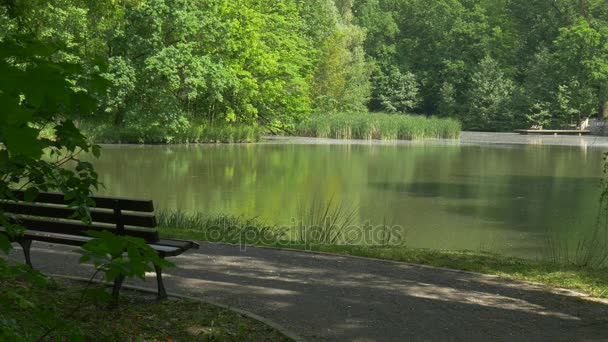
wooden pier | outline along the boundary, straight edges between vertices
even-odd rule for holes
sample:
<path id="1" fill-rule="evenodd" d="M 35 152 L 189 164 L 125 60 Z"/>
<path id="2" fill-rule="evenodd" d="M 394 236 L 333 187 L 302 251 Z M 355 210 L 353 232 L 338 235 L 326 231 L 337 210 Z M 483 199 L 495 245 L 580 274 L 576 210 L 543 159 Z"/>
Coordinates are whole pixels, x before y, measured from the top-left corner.
<path id="1" fill-rule="evenodd" d="M 514 131 L 523 135 L 533 134 L 544 135 L 576 135 L 580 136 L 590 134 L 590 130 L 580 130 L 576 129 L 568 130 L 549 130 L 539 129 L 541 130 L 535 129 L 520 129 Z"/>

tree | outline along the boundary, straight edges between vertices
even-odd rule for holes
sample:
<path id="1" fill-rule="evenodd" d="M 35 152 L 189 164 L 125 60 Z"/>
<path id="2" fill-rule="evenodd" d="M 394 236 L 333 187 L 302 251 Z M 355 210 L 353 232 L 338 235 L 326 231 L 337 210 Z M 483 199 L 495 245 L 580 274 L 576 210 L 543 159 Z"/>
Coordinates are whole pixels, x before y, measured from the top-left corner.
<path id="1" fill-rule="evenodd" d="M 381 71 L 376 73 L 376 75 L 373 79 L 374 85 L 370 107 L 391 113 L 400 113 L 404 114 L 409 112 L 416 107 L 419 101 L 419 92 L 418 83 L 414 74 L 409 72 L 403 73 L 396 67 L 391 67 L 386 74 Z"/>
<path id="2" fill-rule="evenodd" d="M 527 117 L 540 104 L 552 115 L 551 125 L 560 126 L 599 112 L 608 115 L 608 102 L 605 71 L 608 10 L 605 0 L 564 0 L 542 1 L 506 0 L 294 0 L 267 2 L 252 0 L 232 1 L 146 0 L 97 1 L 89 0 L 10 0 L 0 7 L 0 36 L 27 29 L 41 41 L 65 46 L 55 59 L 80 65 L 83 79 L 95 73 L 99 59 L 109 66 L 103 74 L 110 84 L 110 89 L 93 115 L 81 118 L 83 122 L 97 121 L 121 127 L 121 131 L 139 136 L 142 141 L 157 130 L 168 137 L 189 134 L 192 125 L 256 125 L 285 129 L 307 117 L 310 112 L 363 111 L 390 111 L 457 116 L 472 112 L 480 103 L 473 103 L 473 80 L 483 59 L 489 55 L 500 67 L 500 73 L 512 83 L 514 100 L 507 116 L 482 125 L 484 129 L 509 130 L 528 123 Z"/>
<path id="3" fill-rule="evenodd" d="M 512 81 L 505 76 L 500 69 L 498 63 L 490 57 L 486 56 L 481 60 L 471 78 L 471 86 L 467 95 L 469 105 L 467 110 L 463 111 L 461 119 L 468 128 L 474 130 L 488 130 L 501 129 L 504 127 L 510 127 L 513 116 L 511 110 L 511 98 L 514 86 Z"/>
<path id="4" fill-rule="evenodd" d="M 222 0 L 208 3 L 176 0 L 154 0 L 139 6 L 125 6 L 124 31 L 116 30 L 110 42 L 113 58 L 120 58 L 134 69 L 133 90 L 113 92 L 130 94 L 122 107 L 110 106 L 121 123 L 139 126 L 145 121 L 177 131 L 188 126 L 190 121 L 268 123 L 274 120 L 286 123 L 309 111 L 308 86 L 307 80 L 311 71 L 307 41 L 299 35 L 303 25 L 295 2 L 289 1 L 270 5 L 254 1 L 243 1 L 237 4 Z M 116 80 L 122 79 L 122 74 L 108 76 Z M 107 102 L 121 102 L 111 98 Z"/>
<path id="5" fill-rule="evenodd" d="M 608 26 L 602 26 L 594 29 L 586 20 L 582 20 L 577 24 L 571 27 L 560 29 L 560 33 L 554 43 L 555 49 L 553 56 L 555 60 L 556 71 L 555 75 L 560 81 L 558 93 L 562 105 L 571 108 L 570 113 L 563 112 L 562 116 L 567 119 L 575 119 L 580 120 L 581 117 L 588 117 L 598 113 L 602 116 L 608 115 Z"/>
<path id="6" fill-rule="evenodd" d="M 458 112 L 458 104 L 456 100 L 456 92 L 454 86 L 448 82 L 444 82 L 440 90 L 440 97 L 438 107 L 438 115 L 445 117 L 453 117 L 457 116 Z"/>
<path id="7" fill-rule="evenodd" d="M 370 95 L 370 71 L 363 46 L 365 39 L 365 32 L 360 28 L 352 23 L 352 1 L 343 1 L 338 3 L 339 7 L 328 8 L 334 17 L 335 27 L 329 28 L 331 33 L 324 41 L 320 42 L 319 57 L 313 80 L 312 92 L 311 96 L 316 110 L 322 112 L 345 111 L 364 111 Z"/>

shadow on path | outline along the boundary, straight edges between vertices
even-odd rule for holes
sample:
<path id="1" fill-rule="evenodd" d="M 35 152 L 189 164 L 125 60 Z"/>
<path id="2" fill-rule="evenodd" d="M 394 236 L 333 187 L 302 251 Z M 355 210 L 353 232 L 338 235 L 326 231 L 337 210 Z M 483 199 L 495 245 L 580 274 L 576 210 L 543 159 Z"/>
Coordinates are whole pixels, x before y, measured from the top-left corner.
<path id="1" fill-rule="evenodd" d="M 582 300 L 566 293 L 548 292 L 544 287 L 488 276 L 428 268 L 384 261 L 257 248 L 202 243 L 201 249 L 172 259 L 179 268 L 166 271 L 166 284 L 168 291 L 203 298 L 244 309 L 270 319 L 311 340 L 401 341 L 405 340 L 430 341 L 608 341 L 608 305 Z M 86 276 L 92 275 L 92 266 L 78 265 L 78 256 L 71 247 L 34 243 L 32 256 L 35 267 L 47 273 Z M 133 284 L 154 288 L 153 273 L 146 282 L 129 281 Z M 17 247 L 11 255 L 21 261 L 21 251 Z"/>

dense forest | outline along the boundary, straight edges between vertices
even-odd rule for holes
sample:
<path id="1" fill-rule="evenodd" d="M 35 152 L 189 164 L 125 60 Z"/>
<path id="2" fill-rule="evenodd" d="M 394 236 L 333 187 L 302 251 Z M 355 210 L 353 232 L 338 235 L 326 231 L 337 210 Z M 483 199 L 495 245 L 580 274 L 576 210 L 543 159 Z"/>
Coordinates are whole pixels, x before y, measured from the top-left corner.
<path id="1" fill-rule="evenodd" d="M 465 129 L 499 131 L 536 125 L 562 127 L 579 123 L 581 119 L 592 116 L 608 116 L 608 2 L 603 0 L 257 0 L 3 0 L 0 9 L 0 41 L 28 34 L 57 47 L 56 61 L 77 64 L 84 70 L 79 77 L 84 80 L 100 74 L 110 86 L 94 113 L 79 113 L 80 124 L 103 125 L 137 131 L 156 129 L 175 134 L 197 124 L 264 126 L 273 131 L 288 131 L 314 113 L 328 116 L 340 112 L 364 112 L 407 113 L 460 119 Z"/>

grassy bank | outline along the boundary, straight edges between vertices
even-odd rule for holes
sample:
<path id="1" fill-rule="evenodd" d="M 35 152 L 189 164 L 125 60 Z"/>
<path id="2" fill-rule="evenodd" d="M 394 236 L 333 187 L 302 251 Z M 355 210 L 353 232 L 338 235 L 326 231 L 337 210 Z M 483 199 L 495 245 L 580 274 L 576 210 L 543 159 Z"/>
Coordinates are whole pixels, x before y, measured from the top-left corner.
<path id="1" fill-rule="evenodd" d="M 177 131 L 172 131 L 158 126 L 142 127 L 116 127 L 112 125 L 103 124 L 83 123 L 80 128 L 85 136 L 95 143 L 108 143 L 113 144 L 117 143 L 138 144 L 172 144 L 195 143 L 250 143 L 259 141 L 264 132 L 263 128 L 257 126 L 235 125 L 220 126 L 206 125 L 193 125 L 188 128 Z"/>
<path id="2" fill-rule="evenodd" d="M 456 119 L 444 119 L 414 115 L 387 114 L 377 113 L 339 113 L 328 115 L 314 115 L 296 127 L 294 134 L 300 136 L 342 139 L 385 140 L 406 140 L 436 138 L 445 138 L 450 139 L 460 137 L 461 125 Z"/>
<path id="3" fill-rule="evenodd" d="M 507 257 L 495 254 L 469 251 L 456 251 L 415 249 L 407 247 L 403 241 L 388 234 L 378 234 L 382 237 L 367 244 L 353 243 L 340 237 L 340 231 L 331 231 L 330 236 L 339 236 L 334 242 L 317 239 L 301 240 L 304 224 L 289 228 L 269 225 L 257 220 L 223 215 L 209 217 L 202 214 L 190 215 L 177 212 L 163 212 L 159 217 L 161 235 L 169 237 L 231 243 L 306 250 L 375 258 L 476 272 L 541 283 L 551 286 L 571 289 L 583 292 L 596 297 L 608 298 L 608 273 L 606 268 L 587 267 L 555 262 Z M 338 221 L 316 228 L 327 231 L 327 227 L 341 227 Z M 375 229 L 386 229 L 386 225 L 378 225 Z"/>
<path id="4" fill-rule="evenodd" d="M 0 319 L 15 321 L 12 327 L 17 327 L 18 331 L 5 331 L 0 334 L 9 340 L 18 335 L 25 340 L 66 341 L 70 340 L 101 341 L 174 341 L 196 340 L 211 341 L 240 341 L 244 340 L 267 341 L 290 341 L 284 335 L 262 323 L 225 309 L 208 304 L 186 300 L 169 300 L 160 302 L 152 295 L 126 290 L 121 291 L 121 302 L 117 308 L 110 309 L 105 305 L 82 302 L 82 291 L 85 287 L 84 283 L 57 279 L 48 286 L 35 286 L 25 282 L 2 280 L 0 286 L 12 288 L 43 312 L 50 313 L 33 315 L 32 308 L 27 305 L 16 305 L 9 310 L 4 309 L 0 314 Z M 41 339 L 44 334 L 49 334 Z"/>
<path id="5" fill-rule="evenodd" d="M 457 120 L 413 115 L 373 113 L 339 113 L 335 114 L 315 114 L 296 126 L 290 133 L 296 136 L 343 139 L 382 140 L 408 140 L 442 138 L 447 139 L 454 139 L 460 137 L 461 125 Z M 82 133 L 94 143 L 122 144 L 176 144 L 199 143 L 251 143 L 260 141 L 261 137 L 269 132 L 263 127 L 250 125 L 214 125 L 203 123 L 192 123 L 188 128 L 171 129 L 156 125 L 128 126 L 124 127 L 97 121 L 82 121 L 78 125 Z M 52 138 L 52 126 L 45 128 L 45 136 Z"/>

